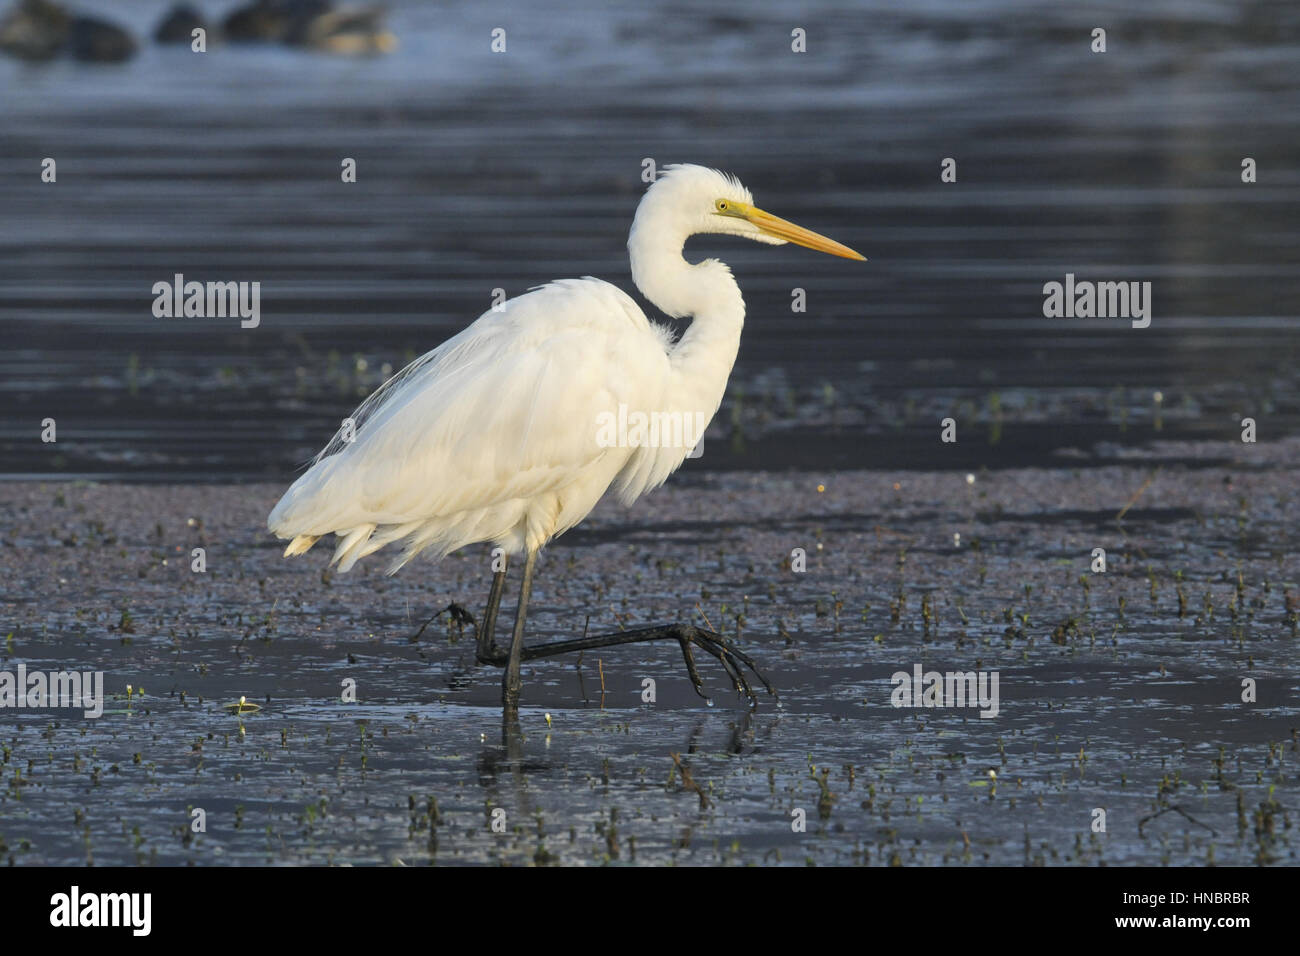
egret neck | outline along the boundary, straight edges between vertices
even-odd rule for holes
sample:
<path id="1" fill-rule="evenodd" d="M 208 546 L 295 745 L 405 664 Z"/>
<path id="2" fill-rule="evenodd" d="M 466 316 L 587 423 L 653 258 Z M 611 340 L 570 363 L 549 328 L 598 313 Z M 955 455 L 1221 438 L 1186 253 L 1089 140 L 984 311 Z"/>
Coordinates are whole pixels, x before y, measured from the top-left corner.
<path id="1" fill-rule="evenodd" d="M 746 309 L 741 292 L 728 266 L 715 258 L 692 264 L 682 255 L 686 238 L 702 231 L 692 220 L 676 215 L 681 207 L 656 203 L 653 189 L 639 205 L 628 242 L 633 281 L 645 297 L 665 314 L 673 318 L 692 317 L 690 326 L 669 351 L 673 380 L 664 397 L 667 404 L 686 413 L 702 412 L 709 420 L 719 407 L 737 355 Z"/>

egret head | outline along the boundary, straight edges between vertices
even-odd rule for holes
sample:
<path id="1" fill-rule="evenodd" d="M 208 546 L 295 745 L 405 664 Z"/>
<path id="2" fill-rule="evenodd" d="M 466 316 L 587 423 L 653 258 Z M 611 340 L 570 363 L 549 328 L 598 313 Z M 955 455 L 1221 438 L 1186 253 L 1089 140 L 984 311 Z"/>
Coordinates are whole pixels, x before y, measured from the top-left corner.
<path id="1" fill-rule="evenodd" d="M 637 211 L 632 234 L 643 231 L 684 240 L 690 235 L 703 233 L 733 235 L 772 245 L 792 243 L 840 257 L 863 260 L 863 256 L 844 245 L 755 207 L 752 195 L 735 177 L 702 166 L 683 164 L 668 166 L 648 191 Z"/>

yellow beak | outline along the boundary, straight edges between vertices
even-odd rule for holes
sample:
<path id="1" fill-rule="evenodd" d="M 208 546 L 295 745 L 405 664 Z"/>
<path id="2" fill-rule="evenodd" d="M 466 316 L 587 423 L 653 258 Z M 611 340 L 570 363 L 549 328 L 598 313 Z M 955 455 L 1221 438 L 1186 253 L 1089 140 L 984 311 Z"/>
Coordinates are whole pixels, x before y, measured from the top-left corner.
<path id="1" fill-rule="evenodd" d="M 845 258 L 865 261 L 866 257 L 842 244 L 757 208 L 746 204 L 730 202 L 725 213 L 736 217 L 745 219 L 757 227 L 765 234 L 821 252 Z"/>

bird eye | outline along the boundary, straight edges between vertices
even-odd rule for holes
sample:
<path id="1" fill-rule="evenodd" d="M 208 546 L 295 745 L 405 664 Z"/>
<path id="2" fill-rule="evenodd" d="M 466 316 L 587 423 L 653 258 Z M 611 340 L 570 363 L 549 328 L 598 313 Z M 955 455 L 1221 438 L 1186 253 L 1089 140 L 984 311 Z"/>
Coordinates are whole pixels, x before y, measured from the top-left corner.
<path id="1" fill-rule="evenodd" d="M 717 200 L 715 204 L 718 211 L 720 212 L 724 212 L 728 209 L 728 205 L 727 201 L 723 200 Z"/>

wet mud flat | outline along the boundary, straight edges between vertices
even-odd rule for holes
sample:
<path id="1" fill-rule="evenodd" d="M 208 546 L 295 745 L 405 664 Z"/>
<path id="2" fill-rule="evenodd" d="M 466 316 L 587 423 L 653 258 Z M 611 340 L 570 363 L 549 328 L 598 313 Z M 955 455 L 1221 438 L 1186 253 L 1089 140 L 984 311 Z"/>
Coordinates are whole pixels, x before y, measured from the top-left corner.
<path id="1" fill-rule="evenodd" d="M 1294 865 L 1297 861 L 1300 559 L 1295 518 L 1300 439 L 1267 444 L 1187 443 L 1124 450 L 1122 462 L 1062 461 L 1058 467 L 980 471 L 709 472 L 688 467 L 632 510 L 603 504 L 586 524 L 553 544 L 541 558 L 530 618 L 532 642 L 676 619 L 710 624 L 754 659 L 782 695 L 746 708 L 713 658 L 699 657 L 711 705 L 693 693 L 676 645 L 635 645 L 528 663 L 518 726 L 502 726 L 498 670 L 474 666 L 473 631 L 443 616 L 412 639 L 429 614 L 455 600 L 479 612 L 489 579 L 488 548 L 472 548 L 439 564 L 418 560 L 391 579 L 372 558 L 347 575 L 330 575 L 321 550 L 289 562 L 261 527 L 280 485 L 0 484 L 0 671 L 103 671 L 108 700 L 98 720 L 70 710 L 0 710 L 0 860 L 7 864 L 767 864 Z M 891 675 L 921 671 L 997 673 L 998 713 L 982 718 L 980 707 L 894 708 Z M 1093 573 L 1093 549 L 1106 549 L 1107 571 Z M 226 707 L 244 698 L 261 709 L 238 715 Z M 194 549 L 203 548 L 206 571 L 192 571 Z"/>

